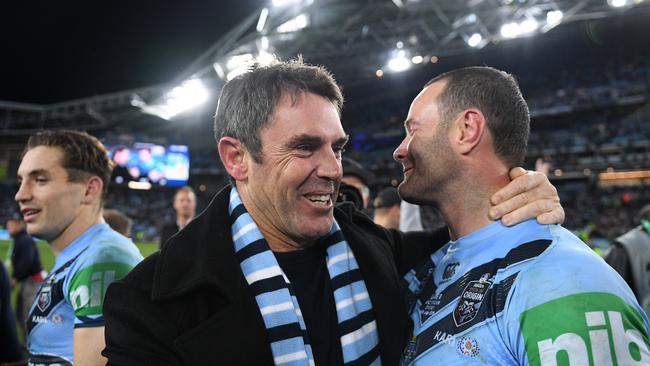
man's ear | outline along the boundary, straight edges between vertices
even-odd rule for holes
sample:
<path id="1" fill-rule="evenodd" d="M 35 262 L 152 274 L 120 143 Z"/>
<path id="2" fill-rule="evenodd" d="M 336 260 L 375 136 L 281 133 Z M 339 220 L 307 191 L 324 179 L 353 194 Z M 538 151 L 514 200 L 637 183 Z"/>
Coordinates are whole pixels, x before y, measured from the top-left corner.
<path id="1" fill-rule="evenodd" d="M 229 175 L 233 177 L 236 181 L 242 181 L 247 179 L 247 173 L 248 163 L 246 158 L 247 152 L 241 141 L 235 138 L 226 136 L 221 138 L 218 143 L 218 152 L 225 168 Z"/>
<path id="2" fill-rule="evenodd" d="M 454 145 L 457 146 L 459 153 L 466 155 L 472 152 L 477 147 L 484 137 L 487 127 L 485 117 L 481 111 L 474 108 L 464 110 L 460 117 L 455 121 L 454 126 L 456 133 L 454 137 Z"/>
<path id="3" fill-rule="evenodd" d="M 83 203 L 90 203 L 97 199 L 101 199 L 103 191 L 103 182 L 101 178 L 97 176 L 91 176 L 86 183 L 86 190 L 84 196 L 82 200 Z"/>

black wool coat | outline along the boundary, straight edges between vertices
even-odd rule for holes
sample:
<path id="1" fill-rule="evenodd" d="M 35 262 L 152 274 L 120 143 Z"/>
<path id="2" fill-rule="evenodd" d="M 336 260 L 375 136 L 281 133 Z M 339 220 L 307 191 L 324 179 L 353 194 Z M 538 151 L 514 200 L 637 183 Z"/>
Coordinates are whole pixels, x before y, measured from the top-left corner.
<path id="1" fill-rule="evenodd" d="M 130 274 L 110 286 L 105 297 L 104 308 L 106 347 L 102 354 L 108 358 L 108 365 L 274 365 L 264 323 L 256 302 L 242 273 L 233 247 L 228 209 L 230 187 L 225 187 L 213 200 L 204 212 L 193 220 L 164 246 L 162 250 L 150 256 L 133 269 Z M 402 351 L 411 333 L 411 324 L 403 297 L 404 291 L 401 277 L 406 271 L 424 260 L 427 255 L 448 241 L 447 229 L 432 233 L 417 233 L 403 234 L 381 228 L 350 205 L 342 205 L 335 208 L 335 216 L 357 260 L 372 302 L 376 320 L 382 365 L 397 365 Z"/>

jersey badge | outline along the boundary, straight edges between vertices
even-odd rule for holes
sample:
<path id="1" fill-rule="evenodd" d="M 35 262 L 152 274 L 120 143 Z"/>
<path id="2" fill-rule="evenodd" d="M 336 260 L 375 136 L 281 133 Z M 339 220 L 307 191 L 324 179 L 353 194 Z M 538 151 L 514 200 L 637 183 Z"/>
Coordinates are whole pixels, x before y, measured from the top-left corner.
<path id="1" fill-rule="evenodd" d="M 453 313 L 453 318 L 456 326 L 459 327 L 472 321 L 477 315 L 484 298 L 492 283 L 490 273 L 484 273 L 479 280 L 470 281 L 460 295 L 458 303 Z"/>

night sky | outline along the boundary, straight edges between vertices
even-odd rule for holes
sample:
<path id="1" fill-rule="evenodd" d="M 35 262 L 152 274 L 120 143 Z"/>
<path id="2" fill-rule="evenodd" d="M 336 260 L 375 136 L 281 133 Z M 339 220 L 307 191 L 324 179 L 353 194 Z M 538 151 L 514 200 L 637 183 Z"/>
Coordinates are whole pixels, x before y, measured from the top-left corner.
<path id="1" fill-rule="evenodd" d="M 224 34 L 264 4 L 264 0 L 218 1 L 139 1 L 69 1 L 4 1 L 0 11 L 0 100 L 34 103 L 51 103 L 119 91 L 171 81 Z"/>

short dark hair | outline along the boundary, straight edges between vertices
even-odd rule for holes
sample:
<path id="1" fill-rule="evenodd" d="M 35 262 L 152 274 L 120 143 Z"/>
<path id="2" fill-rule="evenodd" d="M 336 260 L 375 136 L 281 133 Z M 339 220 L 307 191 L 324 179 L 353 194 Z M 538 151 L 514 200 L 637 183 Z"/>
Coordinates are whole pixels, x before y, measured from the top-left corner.
<path id="1" fill-rule="evenodd" d="M 522 95 L 516 80 L 511 74 L 494 68 L 484 66 L 460 68 L 444 73 L 429 81 L 425 87 L 439 81 L 446 82 L 445 87 L 438 99 L 440 108 L 440 117 L 443 122 L 448 124 L 459 113 L 468 108 L 477 108 L 483 113 L 487 121 L 488 128 L 493 137 L 495 152 L 509 168 L 523 164 L 525 158 L 530 128 L 530 114 L 527 104 Z"/>
<path id="2" fill-rule="evenodd" d="M 107 151 L 103 144 L 95 137 L 81 131 L 65 130 L 46 130 L 30 136 L 23 151 L 21 159 L 30 150 L 40 146 L 59 148 L 63 153 L 61 164 L 68 174 L 68 181 L 73 182 L 80 182 L 91 176 L 99 176 L 103 183 L 102 200 L 107 194 L 111 173 L 115 164 L 109 159 Z"/>
<path id="3" fill-rule="evenodd" d="M 278 61 L 269 66 L 254 65 L 250 71 L 239 76 L 226 83 L 221 92 L 214 121 L 214 135 L 217 142 L 225 135 L 240 140 L 249 151 L 256 162 L 261 162 L 261 140 L 259 135 L 260 129 L 269 122 L 272 115 L 283 94 L 287 93 L 295 100 L 302 93 L 312 93 L 323 97 L 333 103 L 340 115 L 343 104 L 343 97 L 340 89 L 330 72 L 323 67 L 304 64 L 301 57 L 287 61 Z"/>

